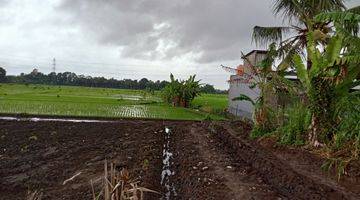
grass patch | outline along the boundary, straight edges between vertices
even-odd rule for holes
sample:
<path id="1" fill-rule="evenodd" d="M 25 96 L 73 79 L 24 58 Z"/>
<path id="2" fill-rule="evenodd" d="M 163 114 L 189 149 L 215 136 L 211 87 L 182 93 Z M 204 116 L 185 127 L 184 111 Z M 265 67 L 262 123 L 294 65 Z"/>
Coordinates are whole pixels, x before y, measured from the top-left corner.
<path id="1" fill-rule="evenodd" d="M 192 103 L 192 107 L 196 108 L 200 110 L 209 113 L 218 114 L 223 115 L 225 110 L 228 106 L 228 96 L 225 94 L 201 94 L 200 96 L 196 97 Z"/>

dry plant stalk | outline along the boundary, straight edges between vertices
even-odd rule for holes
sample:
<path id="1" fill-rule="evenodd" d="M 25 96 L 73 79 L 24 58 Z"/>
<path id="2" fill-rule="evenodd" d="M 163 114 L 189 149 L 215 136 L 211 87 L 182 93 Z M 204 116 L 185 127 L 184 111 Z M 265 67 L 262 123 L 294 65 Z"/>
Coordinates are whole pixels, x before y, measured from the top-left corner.
<path id="1" fill-rule="evenodd" d="M 28 191 L 27 193 L 26 200 L 41 200 L 42 198 L 43 193 L 38 191 L 33 191 L 35 192 Z"/>
<path id="2" fill-rule="evenodd" d="M 131 180 L 129 172 L 124 167 L 119 173 L 115 168 L 113 163 L 110 164 L 110 173 L 108 170 L 108 164 L 105 159 L 104 168 L 103 188 L 100 193 L 96 196 L 92 179 L 91 184 L 93 200 L 99 200 L 102 196 L 104 200 L 144 200 L 144 192 L 149 192 L 159 194 L 161 193 L 142 187 L 138 185 L 139 182 Z"/>

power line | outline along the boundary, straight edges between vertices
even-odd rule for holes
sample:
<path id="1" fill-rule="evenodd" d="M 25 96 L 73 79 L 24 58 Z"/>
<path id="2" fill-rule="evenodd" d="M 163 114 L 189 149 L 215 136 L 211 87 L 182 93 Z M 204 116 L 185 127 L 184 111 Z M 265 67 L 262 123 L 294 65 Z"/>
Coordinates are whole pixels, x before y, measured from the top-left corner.
<path id="1" fill-rule="evenodd" d="M 63 63 L 85 65 L 91 65 L 96 66 L 94 65 L 109 66 L 129 67 L 145 67 L 150 65 L 148 64 L 141 65 L 135 64 L 121 64 L 113 63 L 93 62 L 85 62 L 72 60 L 60 59 L 55 60 L 59 63 Z M 20 56 L 6 54 L 0 53 L 0 57 L 1 57 L 4 59 L 11 60 L 15 60 L 20 61 L 29 60 L 24 62 L 27 62 L 32 61 L 37 63 L 41 63 L 48 62 L 49 60 L 43 57 L 44 58 L 36 58 L 32 57 Z M 159 66 L 151 66 L 154 67 L 161 67 Z"/>

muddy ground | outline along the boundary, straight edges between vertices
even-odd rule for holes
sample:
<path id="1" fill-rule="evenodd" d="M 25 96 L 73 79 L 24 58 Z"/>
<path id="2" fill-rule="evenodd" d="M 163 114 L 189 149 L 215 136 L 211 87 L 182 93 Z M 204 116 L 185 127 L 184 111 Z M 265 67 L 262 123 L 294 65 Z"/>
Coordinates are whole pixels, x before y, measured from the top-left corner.
<path id="1" fill-rule="evenodd" d="M 237 124 L 221 123 L 216 125 L 208 123 L 192 122 L 136 120 L 125 120 L 108 122 L 104 123 L 100 122 L 16 121 L 0 120 L 0 199 L 24 199 L 28 192 L 37 191 L 43 193 L 43 199 L 92 199 L 90 180 L 95 182 L 96 189 L 100 189 L 100 181 L 96 182 L 103 174 L 104 159 L 114 162 L 119 169 L 126 167 L 134 179 L 139 180 L 141 186 L 161 192 L 161 195 L 153 194 L 147 194 L 146 199 L 205 199 L 342 199 L 357 199 L 360 194 L 360 188 L 358 179 L 352 180 L 346 179 L 342 182 L 338 183 L 332 178 L 325 177 L 316 167 L 320 162 L 317 158 L 310 155 L 305 157 L 307 165 L 302 165 L 302 157 L 298 154 L 285 149 L 274 148 L 268 142 L 250 141 L 245 137 L 251 128 L 245 124 Z M 162 181 L 164 148 L 172 154 L 169 167 L 172 173 Z M 65 183 L 63 182 L 76 174 L 80 174 L 72 180 Z M 169 128 L 170 132 L 167 136 L 165 128 Z"/>

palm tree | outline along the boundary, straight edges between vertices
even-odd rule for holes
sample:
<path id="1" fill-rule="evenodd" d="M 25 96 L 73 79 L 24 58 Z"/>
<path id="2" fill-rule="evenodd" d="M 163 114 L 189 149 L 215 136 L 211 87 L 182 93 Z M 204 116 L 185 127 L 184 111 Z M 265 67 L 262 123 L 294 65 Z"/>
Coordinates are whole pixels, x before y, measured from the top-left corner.
<path id="1" fill-rule="evenodd" d="M 285 70 L 292 66 L 292 57 L 296 54 L 300 54 L 304 57 L 306 57 L 306 53 L 304 53 L 304 49 L 306 49 L 307 41 L 307 33 L 310 31 L 314 31 L 314 36 L 317 42 L 323 44 L 327 42 L 328 38 L 325 36 L 332 31 L 332 23 L 325 21 L 314 21 L 314 17 L 320 14 L 336 11 L 343 11 L 347 9 L 344 4 L 344 0 L 275 0 L 274 5 L 274 13 L 277 15 L 282 14 L 283 20 L 291 24 L 290 26 L 274 27 L 267 27 L 255 26 L 253 30 L 253 39 L 257 45 L 266 45 L 275 42 L 279 45 L 278 50 L 278 56 L 282 58 L 281 62 L 277 68 L 280 70 Z M 356 13 L 360 11 L 360 6 L 348 10 Z M 307 69 L 311 69 L 311 62 L 308 60 Z M 355 33 L 357 34 L 358 27 L 352 27 Z M 289 36 L 285 39 L 283 38 Z"/>
<path id="2" fill-rule="evenodd" d="M 356 29 L 360 22 L 360 15 L 354 13 L 348 12 L 333 12 L 319 15 L 314 18 L 315 21 L 330 22 L 335 25 L 334 35 L 329 35 L 327 45 L 320 49 L 315 36 L 317 32 L 313 31 L 308 32 L 307 37 L 307 46 L 306 50 L 308 57 L 308 63 L 311 62 L 312 66 L 310 69 L 304 65 L 304 61 L 300 55 L 293 55 L 293 61 L 299 78 L 305 87 L 307 95 L 309 99 L 309 106 L 312 116 L 309 138 L 311 144 L 319 144 L 317 139 L 321 139 L 322 141 L 331 140 L 338 125 L 341 121 L 336 113 L 339 107 L 337 103 L 348 96 L 351 88 L 360 85 L 360 80 L 357 80 L 360 74 L 360 38 L 354 35 L 354 26 Z"/>
<path id="3" fill-rule="evenodd" d="M 351 41 L 358 43 L 357 36 L 359 28 L 359 23 L 355 20 L 345 20 L 352 14 L 360 13 L 360 6 L 347 10 L 344 4 L 344 0 L 275 0 L 274 5 L 274 14 L 282 14 L 284 21 L 288 19 L 288 23 L 293 25 L 282 27 L 265 27 L 255 26 L 253 32 L 253 39 L 256 43 L 261 45 L 274 42 L 278 43 L 277 56 L 282 60 L 277 68 L 280 72 L 294 66 L 299 77 L 307 88 L 307 95 L 311 102 L 310 109 L 312 112 L 312 125 L 309 132 L 310 144 L 314 145 L 319 144 L 318 140 L 318 136 L 331 129 L 331 121 L 326 118 L 332 114 L 326 111 L 331 108 L 333 100 L 328 96 L 322 95 L 338 95 L 324 92 L 335 88 L 332 83 L 327 82 L 330 80 L 322 75 L 315 76 L 313 72 L 317 70 L 323 70 L 324 65 L 328 65 L 325 70 L 329 70 L 331 63 L 326 63 L 333 61 L 332 56 L 339 60 L 344 55 L 340 55 L 340 51 L 346 52 L 351 52 L 357 45 L 350 45 Z M 330 37 L 334 34 L 338 34 L 337 45 L 333 44 L 335 40 Z M 321 53 L 316 49 L 320 44 L 326 51 Z M 347 74 L 348 67 L 342 67 L 342 74 Z M 353 57 L 347 55 L 346 59 L 354 61 Z M 327 56 L 330 60 L 322 60 L 322 56 Z M 349 84 L 350 78 L 342 82 Z M 346 36 L 338 33 L 347 32 Z M 337 76 L 337 80 L 341 80 L 341 76 Z M 330 51 L 336 54 L 331 56 Z M 320 59 L 324 63 L 318 63 Z M 326 103 L 325 107 L 320 104 Z M 303 79 L 306 74 L 308 78 Z M 332 65 L 332 69 L 337 68 Z M 317 100 L 325 100 L 321 102 Z M 284 39 L 284 36 L 289 36 Z"/>

